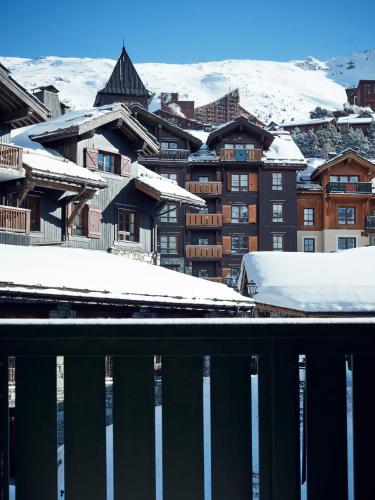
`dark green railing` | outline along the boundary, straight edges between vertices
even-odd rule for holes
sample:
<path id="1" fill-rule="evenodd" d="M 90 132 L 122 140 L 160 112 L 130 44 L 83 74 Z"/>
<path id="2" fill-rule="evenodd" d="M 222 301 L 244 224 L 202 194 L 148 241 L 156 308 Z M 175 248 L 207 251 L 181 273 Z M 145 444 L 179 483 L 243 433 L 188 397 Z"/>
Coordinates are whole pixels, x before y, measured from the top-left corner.
<path id="1" fill-rule="evenodd" d="M 16 356 L 16 484 L 17 500 L 55 500 L 57 495 L 56 420 L 56 355 L 64 355 L 65 500 L 106 500 L 106 453 L 104 363 L 105 355 L 113 355 L 113 418 L 114 500 L 155 500 L 155 427 L 154 354 L 162 355 L 163 499 L 168 500 L 204 500 L 203 405 L 202 389 L 203 355 L 210 355 L 211 399 L 211 462 L 212 500 L 252 500 L 251 473 L 251 412 L 250 355 L 258 355 L 259 408 L 260 500 L 300 500 L 299 354 L 306 355 L 306 433 L 307 487 L 309 500 L 348 499 L 347 417 L 345 364 L 346 355 L 352 354 L 355 498 L 359 500 L 375 499 L 373 463 L 375 444 L 375 408 L 372 391 L 375 381 L 375 319 L 301 320 L 199 320 L 190 318 L 185 320 L 154 320 L 2 321 L 0 328 L 1 375 L 0 410 L 0 463 L 2 500 L 7 500 L 8 458 L 7 356 Z"/>
<path id="2" fill-rule="evenodd" d="M 327 193 L 337 193 L 368 194 L 372 194 L 372 182 L 352 182 L 354 183 L 346 182 L 329 182 L 327 185 Z"/>

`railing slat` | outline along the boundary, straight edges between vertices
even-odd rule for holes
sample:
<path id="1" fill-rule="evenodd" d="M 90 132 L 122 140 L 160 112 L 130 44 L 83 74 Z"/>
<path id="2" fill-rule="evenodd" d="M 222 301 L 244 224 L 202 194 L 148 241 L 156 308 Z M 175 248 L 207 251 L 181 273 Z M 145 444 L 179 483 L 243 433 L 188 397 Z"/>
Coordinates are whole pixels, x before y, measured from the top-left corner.
<path id="1" fill-rule="evenodd" d="M 156 485 L 155 480 L 155 402 L 154 363 L 153 356 L 139 357 L 113 357 L 113 414 L 114 488 L 114 500 L 151 500 L 155 498 Z"/>
<path id="2" fill-rule="evenodd" d="M 238 500 L 252 500 L 252 456 L 251 433 L 251 393 L 250 356 L 245 357 L 211 357 L 210 371 L 211 375 L 211 435 L 212 451 L 211 458 L 212 480 L 212 500 L 226 500 L 232 498 Z"/>
<path id="3" fill-rule="evenodd" d="M 8 500 L 9 496 L 9 418 L 8 395 L 8 357 L 0 357 L 0 500 Z"/>
<path id="4" fill-rule="evenodd" d="M 356 354 L 353 358 L 352 370 L 353 368 L 353 429 L 354 451 L 354 488 L 355 498 L 361 500 L 373 500 L 375 496 L 374 469 L 375 429 L 375 408 L 372 400 L 373 396 L 372 392 L 375 384 L 375 375 L 374 371 L 375 363 L 375 355 L 357 356 Z"/>
<path id="5" fill-rule="evenodd" d="M 270 356 L 259 356 L 259 423 L 260 496 L 260 500 L 298 500 L 300 496 L 300 461 L 299 438 L 299 400 L 298 357 L 294 351 L 292 343 L 273 341 Z"/>
<path id="6" fill-rule="evenodd" d="M 204 500 L 204 462 L 203 439 L 203 360 L 201 356 L 195 357 L 163 357 L 162 364 L 162 398 L 163 404 L 162 408 L 163 422 L 163 482 L 164 488 L 163 500 Z"/>
<path id="7" fill-rule="evenodd" d="M 68 357 L 64 358 L 64 431 L 65 453 L 65 500 L 106 500 L 106 454 L 105 413 L 105 385 L 104 356 L 80 357 Z"/>
<path id="8" fill-rule="evenodd" d="M 329 500 L 333 498 L 343 500 L 348 499 L 347 450 L 347 422 L 345 360 L 345 356 L 320 356 L 308 355 L 306 359 L 306 433 L 307 455 L 307 488 L 309 500 Z"/>
<path id="9" fill-rule="evenodd" d="M 56 397 L 56 357 L 17 357 L 16 362 L 16 494 L 17 500 L 49 500 L 57 498 L 57 428 Z"/>

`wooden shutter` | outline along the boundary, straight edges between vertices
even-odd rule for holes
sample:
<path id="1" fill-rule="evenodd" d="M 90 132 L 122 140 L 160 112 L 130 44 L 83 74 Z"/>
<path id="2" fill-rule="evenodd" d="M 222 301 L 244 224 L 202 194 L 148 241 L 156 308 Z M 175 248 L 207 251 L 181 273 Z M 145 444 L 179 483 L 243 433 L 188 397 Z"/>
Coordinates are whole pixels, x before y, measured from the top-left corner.
<path id="1" fill-rule="evenodd" d="M 249 239 L 249 252 L 258 251 L 258 236 L 250 236 Z"/>
<path id="2" fill-rule="evenodd" d="M 248 222 L 251 223 L 256 223 L 257 221 L 257 208 L 256 204 L 254 204 L 248 206 Z"/>
<path id="3" fill-rule="evenodd" d="M 85 167 L 91 170 L 98 170 L 98 150 L 94 149 L 90 149 L 86 148 L 85 151 Z"/>
<path id="4" fill-rule="evenodd" d="M 217 182 L 221 182 L 222 180 L 221 172 L 219 171 L 217 171 L 216 174 L 216 180 Z"/>
<path id="5" fill-rule="evenodd" d="M 231 223 L 232 218 L 231 217 L 231 205 L 224 205 L 222 206 L 223 222 L 226 223 Z"/>
<path id="6" fill-rule="evenodd" d="M 252 192 L 257 192 L 258 190 L 258 174 L 256 173 L 250 173 L 249 176 L 249 191 Z"/>
<path id="7" fill-rule="evenodd" d="M 120 175 L 123 176 L 130 176 L 131 174 L 131 159 L 128 157 L 124 155 L 121 155 L 121 162 Z"/>
<path id="8" fill-rule="evenodd" d="M 227 173 L 227 191 L 232 191 L 232 175 L 231 173 Z"/>
<path id="9" fill-rule="evenodd" d="M 222 277 L 225 283 L 225 278 L 229 275 L 231 274 L 231 268 L 222 268 Z"/>
<path id="10" fill-rule="evenodd" d="M 226 254 L 230 254 L 231 252 L 231 236 L 223 236 L 222 239 L 223 253 Z"/>
<path id="11" fill-rule="evenodd" d="M 101 209 L 89 206 L 88 209 L 88 229 L 87 236 L 90 238 L 94 238 L 99 239 L 101 235 L 101 225 L 102 213 Z"/>

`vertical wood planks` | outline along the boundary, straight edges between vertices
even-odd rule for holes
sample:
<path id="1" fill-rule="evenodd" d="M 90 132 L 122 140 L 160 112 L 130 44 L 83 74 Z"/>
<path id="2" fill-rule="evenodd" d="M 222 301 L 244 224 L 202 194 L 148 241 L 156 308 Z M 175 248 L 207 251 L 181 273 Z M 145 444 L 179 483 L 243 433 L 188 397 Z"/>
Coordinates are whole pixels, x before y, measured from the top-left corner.
<path id="1" fill-rule="evenodd" d="M 348 499 L 347 450 L 347 418 L 346 395 L 345 360 L 344 355 L 328 356 L 307 355 L 306 360 L 306 433 L 307 455 L 307 490 L 309 500 L 330 500 L 334 498 L 340 500 Z"/>
<path id="2" fill-rule="evenodd" d="M 192 357 L 163 357 L 162 375 L 163 393 L 162 399 L 163 403 L 162 409 L 163 419 L 163 500 L 204 500 L 204 464 L 203 431 L 203 360 L 202 356 Z"/>
<path id="3" fill-rule="evenodd" d="M 114 456 L 114 500 L 150 500 L 155 499 L 156 484 L 155 479 L 155 399 L 154 366 L 153 356 L 146 356 L 132 357 L 113 357 L 113 442 Z"/>
<path id="4" fill-rule="evenodd" d="M 352 357 L 353 381 L 353 415 L 354 465 L 354 494 L 356 499 L 365 500 L 373 500 L 375 496 L 374 469 L 375 429 L 375 408 L 372 399 L 373 399 L 375 355 L 355 355 Z"/>
<path id="5" fill-rule="evenodd" d="M 211 357 L 211 439 L 212 453 L 211 458 L 212 480 L 212 500 L 225 500 L 232 497 L 238 500 L 252 500 L 252 456 L 251 433 L 251 393 L 250 356 L 242 357 Z"/>
<path id="6" fill-rule="evenodd" d="M 9 496 L 9 419 L 8 396 L 8 359 L 5 355 L 0 358 L 0 500 L 8 500 Z"/>
<path id="7" fill-rule="evenodd" d="M 65 500 L 106 500 L 106 460 L 105 383 L 104 356 L 66 356 L 64 360 L 64 390 L 65 396 L 64 411 L 65 471 Z"/>
<path id="8" fill-rule="evenodd" d="M 50 500 L 57 498 L 57 426 L 56 403 L 56 357 L 35 357 L 17 357 L 16 362 L 16 492 L 17 500 Z"/>
<path id="9" fill-rule="evenodd" d="M 260 500 L 298 500 L 300 496 L 300 460 L 299 437 L 299 388 L 298 357 L 294 350 L 294 343 L 272 341 L 270 357 L 259 356 L 259 420 L 260 424 L 259 433 L 260 465 Z"/>

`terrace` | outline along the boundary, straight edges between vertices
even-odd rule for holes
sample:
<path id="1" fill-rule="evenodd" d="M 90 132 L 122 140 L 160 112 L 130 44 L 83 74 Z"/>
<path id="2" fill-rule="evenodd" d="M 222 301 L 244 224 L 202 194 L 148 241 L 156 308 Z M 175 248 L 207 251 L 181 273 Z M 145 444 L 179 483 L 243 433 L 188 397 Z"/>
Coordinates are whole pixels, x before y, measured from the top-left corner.
<path id="1" fill-rule="evenodd" d="M 210 451 L 212 500 L 230 499 L 247 500 L 252 498 L 252 448 L 250 355 L 258 355 L 259 433 L 259 486 L 261 500 L 299 500 L 301 492 L 299 378 L 299 354 L 306 355 L 306 457 L 307 491 L 309 500 L 348 499 L 348 461 L 345 356 L 351 353 L 353 376 L 354 485 L 355 499 L 373 500 L 373 459 L 375 410 L 369 389 L 374 377 L 375 348 L 374 319 L 322 319 L 284 320 L 188 319 L 176 320 L 2 320 L 0 332 L 0 418 L 1 498 L 7 500 L 9 483 L 7 356 L 16 356 L 16 484 L 17 500 L 49 500 L 57 497 L 56 390 L 56 355 L 65 355 L 64 380 L 65 500 L 104 500 L 106 496 L 106 459 L 104 355 L 113 356 L 113 447 L 114 499 L 156 499 L 155 456 L 155 395 L 154 354 L 161 355 L 163 500 L 204 500 L 204 476 L 205 472 L 202 380 L 204 355 L 210 355 L 210 413 L 211 443 Z"/>

